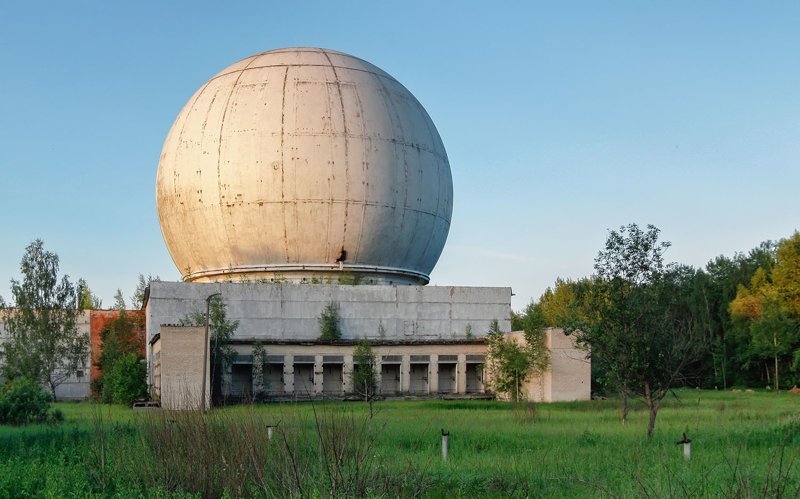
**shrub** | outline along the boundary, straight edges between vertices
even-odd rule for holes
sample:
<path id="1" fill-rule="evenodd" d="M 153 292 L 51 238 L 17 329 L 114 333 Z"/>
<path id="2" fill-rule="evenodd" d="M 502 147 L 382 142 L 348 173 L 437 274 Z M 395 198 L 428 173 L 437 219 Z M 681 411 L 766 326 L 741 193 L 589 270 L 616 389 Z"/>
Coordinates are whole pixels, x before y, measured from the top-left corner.
<path id="1" fill-rule="evenodd" d="M 131 405 L 136 399 L 147 397 L 146 367 L 141 361 L 141 357 L 135 353 L 128 353 L 121 356 L 113 365 L 110 371 L 104 375 L 103 386 L 103 401 L 127 405 Z"/>
<path id="2" fill-rule="evenodd" d="M 38 383 L 25 378 L 18 378 L 8 383 L 0 393 L 0 424 L 21 425 L 48 422 L 52 420 L 48 414 L 51 397 Z"/>
<path id="3" fill-rule="evenodd" d="M 337 302 L 331 302 L 326 305 L 318 319 L 320 327 L 320 340 L 337 340 L 341 339 L 341 330 L 339 322 L 339 307 Z"/>

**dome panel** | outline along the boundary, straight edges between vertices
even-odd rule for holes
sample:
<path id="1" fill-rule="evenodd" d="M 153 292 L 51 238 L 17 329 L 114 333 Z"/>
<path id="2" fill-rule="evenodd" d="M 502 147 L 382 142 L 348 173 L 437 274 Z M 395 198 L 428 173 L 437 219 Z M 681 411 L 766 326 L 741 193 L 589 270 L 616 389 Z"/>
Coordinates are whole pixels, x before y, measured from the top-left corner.
<path id="1" fill-rule="evenodd" d="M 188 102 L 171 128 L 162 151 L 157 180 L 157 202 L 162 231 L 170 253 L 185 280 L 258 279 L 277 277 L 300 280 L 316 276 L 358 275 L 370 282 L 424 283 L 440 255 L 449 229 L 452 210 L 452 182 L 449 164 L 436 128 L 418 101 L 391 76 L 361 59 L 322 49 L 295 48 L 267 52 L 239 61 L 210 79 Z"/>

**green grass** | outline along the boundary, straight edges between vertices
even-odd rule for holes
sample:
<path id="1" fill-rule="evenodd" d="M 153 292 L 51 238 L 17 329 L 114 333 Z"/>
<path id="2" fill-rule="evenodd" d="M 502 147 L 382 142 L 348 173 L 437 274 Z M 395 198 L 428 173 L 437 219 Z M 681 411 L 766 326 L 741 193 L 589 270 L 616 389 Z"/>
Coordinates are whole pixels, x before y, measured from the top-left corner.
<path id="1" fill-rule="evenodd" d="M 388 495 L 406 495 L 417 492 L 434 497 L 451 496 L 680 496 L 783 495 L 796 498 L 800 489 L 800 395 L 763 392 L 745 393 L 681 390 L 666 400 L 659 414 L 652 442 L 646 439 L 647 413 L 642 404 L 634 404 L 627 425 L 620 424 L 617 400 L 568 403 L 537 404 L 536 420 L 528 421 L 526 409 L 495 401 L 403 401 L 378 403 L 372 426 L 375 441 L 368 458 L 379 475 L 392 477 Z M 0 427 L 0 497 L 26 496 L 161 495 L 196 490 L 189 485 L 142 480 L 139 474 L 128 469 L 136 460 L 137 416 L 128 408 L 103 406 L 100 410 L 108 438 L 109 477 L 100 477 L 95 404 L 56 404 L 65 413 L 65 423 L 59 426 Z M 230 407 L 214 411 L 221 424 L 236 426 L 238 421 L 253 421 L 258 429 L 272 423 L 310 435 L 310 464 L 317 461 L 314 411 L 321 414 L 343 413 L 365 422 L 368 407 L 362 403 L 331 402 Z M 692 461 L 684 462 L 681 446 L 674 444 L 685 431 L 693 442 Z M 450 431 L 450 460 L 443 462 L 440 456 L 440 429 Z M 312 493 L 324 493 L 327 483 L 319 483 Z"/>

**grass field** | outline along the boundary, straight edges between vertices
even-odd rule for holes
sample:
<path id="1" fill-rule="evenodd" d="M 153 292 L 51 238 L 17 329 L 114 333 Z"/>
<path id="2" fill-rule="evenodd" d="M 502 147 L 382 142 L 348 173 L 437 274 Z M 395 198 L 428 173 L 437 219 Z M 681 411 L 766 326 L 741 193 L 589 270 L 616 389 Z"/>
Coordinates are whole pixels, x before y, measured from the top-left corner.
<path id="1" fill-rule="evenodd" d="M 489 401 L 403 401 L 378 403 L 375 417 L 369 421 L 366 403 L 342 402 L 241 406 L 215 410 L 210 416 L 153 412 L 135 414 L 127 408 L 79 404 L 58 404 L 67 418 L 62 426 L 0 427 L 0 497 L 39 495 L 52 497 L 102 495 L 132 496 L 207 495 L 328 495 L 331 488 L 336 495 L 431 496 L 539 496 L 551 497 L 622 496 L 800 497 L 800 394 L 764 392 L 743 393 L 679 390 L 660 411 L 653 440 L 646 439 L 647 411 L 635 404 L 627 426 L 620 425 L 617 400 L 537 405 L 534 419 L 528 407 Z M 685 462 L 678 441 L 684 431 L 693 441 L 692 461 Z M 446 463 L 440 457 L 441 428 L 450 432 L 450 456 Z M 275 439 L 266 441 L 266 426 L 276 424 Z"/>

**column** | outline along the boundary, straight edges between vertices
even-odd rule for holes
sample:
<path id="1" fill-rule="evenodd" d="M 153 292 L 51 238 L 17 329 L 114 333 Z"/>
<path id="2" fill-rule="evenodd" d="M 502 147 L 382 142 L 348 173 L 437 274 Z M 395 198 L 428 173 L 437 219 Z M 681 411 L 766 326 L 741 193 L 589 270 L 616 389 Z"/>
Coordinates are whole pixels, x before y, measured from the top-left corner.
<path id="1" fill-rule="evenodd" d="M 314 395 L 321 395 L 323 392 L 323 382 L 324 378 L 323 367 L 323 355 L 316 355 L 314 365 Z"/>
<path id="2" fill-rule="evenodd" d="M 401 393 L 408 394 L 410 391 L 410 355 L 406 354 L 403 354 L 402 357 L 400 369 L 400 389 Z"/>
<path id="3" fill-rule="evenodd" d="M 232 363 L 225 363 L 222 367 L 221 387 L 222 395 L 226 398 L 231 395 L 232 381 Z"/>
<path id="4" fill-rule="evenodd" d="M 294 394 L 294 356 L 291 354 L 285 354 L 284 357 L 283 369 L 284 387 L 284 393 L 289 394 Z"/>
<path id="5" fill-rule="evenodd" d="M 429 394 L 438 394 L 438 383 L 439 379 L 438 370 L 438 354 L 431 354 L 430 357 L 428 379 L 429 377 L 428 390 Z"/>
<path id="6" fill-rule="evenodd" d="M 381 387 L 382 389 L 382 365 L 381 360 L 382 358 L 380 354 L 375 354 L 375 367 L 374 365 L 376 380 L 376 386 L 375 390 L 377 395 L 382 393 Z"/>
<path id="7" fill-rule="evenodd" d="M 459 354 L 457 358 L 456 378 L 457 384 L 457 394 L 466 394 L 466 354 Z"/>
<path id="8" fill-rule="evenodd" d="M 345 394 L 349 394 L 353 392 L 352 376 L 353 368 L 353 355 L 344 355 L 343 358 L 343 391 Z"/>

